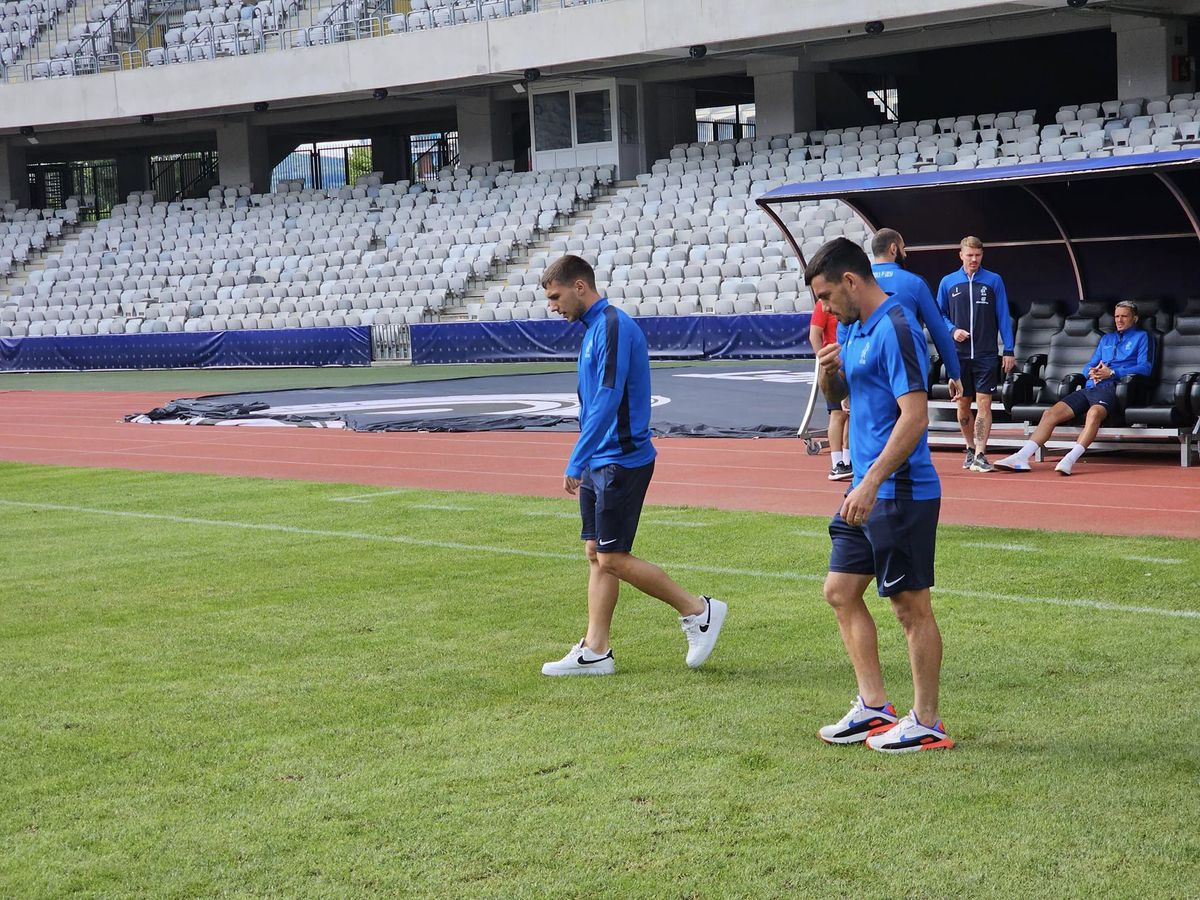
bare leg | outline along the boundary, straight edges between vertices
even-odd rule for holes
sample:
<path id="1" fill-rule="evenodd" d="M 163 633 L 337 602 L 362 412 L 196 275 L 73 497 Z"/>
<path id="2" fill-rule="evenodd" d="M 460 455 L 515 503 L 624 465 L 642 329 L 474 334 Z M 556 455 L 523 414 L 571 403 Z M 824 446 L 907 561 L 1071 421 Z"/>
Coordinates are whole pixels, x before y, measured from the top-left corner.
<path id="1" fill-rule="evenodd" d="M 845 438 L 846 426 L 848 417 L 845 412 L 839 410 L 829 411 L 828 433 L 831 452 L 840 452 L 846 447 Z"/>
<path id="2" fill-rule="evenodd" d="M 976 394 L 975 398 L 977 411 L 974 424 L 974 432 L 973 441 L 976 454 L 985 454 L 992 427 L 992 412 L 991 408 L 992 394 Z"/>
<path id="3" fill-rule="evenodd" d="M 618 599 L 619 591 L 619 580 L 614 576 L 603 571 L 600 565 L 594 539 L 586 542 L 586 553 L 589 564 L 588 603 L 588 628 L 584 644 L 595 653 L 602 655 L 608 652 L 612 619 Z"/>
<path id="4" fill-rule="evenodd" d="M 958 421 L 967 449 L 975 447 L 975 417 L 971 409 L 971 396 L 965 394 L 956 401 Z"/>
<path id="5" fill-rule="evenodd" d="M 602 573 L 631 585 L 643 593 L 661 600 L 674 608 L 682 616 L 697 615 L 706 609 L 704 601 L 685 591 L 659 567 L 636 557 L 629 553 L 598 553 L 598 567 Z"/>
<path id="6" fill-rule="evenodd" d="M 931 608 L 929 588 L 924 590 L 903 592 L 892 597 L 893 609 L 905 632 L 908 644 L 914 687 L 913 709 L 921 723 L 931 726 L 938 721 L 939 679 L 942 654 L 942 643 L 939 630 Z"/>
<path id="7" fill-rule="evenodd" d="M 1085 418 L 1085 424 L 1076 442 L 1086 449 L 1094 441 L 1098 431 L 1107 417 L 1107 411 L 1104 407 L 1097 404 L 1090 407 L 1087 411 Z"/>
<path id="8" fill-rule="evenodd" d="M 1038 425 L 1030 439 L 1040 446 L 1044 446 L 1052 435 L 1054 429 L 1060 425 L 1070 421 L 1075 417 L 1075 413 L 1066 403 L 1059 401 L 1043 413 Z"/>
<path id="9" fill-rule="evenodd" d="M 880 707 L 887 702 L 878 653 L 876 625 L 864 601 L 864 594 L 873 576 L 829 572 L 824 585 L 824 598 L 834 609 L 842 639 L 855 672 L 859 694 L 867 706 Z"/>

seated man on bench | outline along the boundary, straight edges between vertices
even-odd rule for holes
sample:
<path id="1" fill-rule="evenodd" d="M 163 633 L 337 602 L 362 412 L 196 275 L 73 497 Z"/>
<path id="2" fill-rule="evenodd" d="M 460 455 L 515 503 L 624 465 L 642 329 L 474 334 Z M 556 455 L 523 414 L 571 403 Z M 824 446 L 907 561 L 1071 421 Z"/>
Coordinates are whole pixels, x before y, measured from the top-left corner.
<path id="1" fill-rule="evenodd" d="M 1085 421 L 1076 442 L 1054 469 L 1062 475 L 1069 476 L 1075 463 L 1095 439 L 1099 429 L 1116 403 L 1116 386 L 1121 378 L 1131 375 L 1149 376 L 1152 369 L 1151 343 L 1146 332 L 1136 327 L 1138 318 L 1136 305 L 1129 300 L 1118 303 L 1114 312 L 1116 331 L 1103 335 L 1093 355 L 1082 371 L 1087 379 L 1084 389 L 1072 392 L 1044 412 L 1032 437 L 1015 453 L 996 462 L 996 468 L 1017 472 L 1031 471 L 1030 459 L 1050 438 L 1056 427 L 1083 415 Z"/>

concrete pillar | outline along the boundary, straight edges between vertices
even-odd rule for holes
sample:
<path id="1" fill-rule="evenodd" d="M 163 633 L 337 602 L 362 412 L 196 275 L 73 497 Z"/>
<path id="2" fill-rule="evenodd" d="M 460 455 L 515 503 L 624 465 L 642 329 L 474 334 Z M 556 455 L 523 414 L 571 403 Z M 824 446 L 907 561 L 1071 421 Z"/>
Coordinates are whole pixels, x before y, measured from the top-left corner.
<path id="1" fill-rule="evenodd" d="M 816 74 L 811 71 L 800 71 L 800 64 L 795 59 L 784 59 L 753 61 L 747 67 L 747 74 L 754 78 L 756 117 L 756 134 L 761 137 L 815 129 L 817 123 Z"/>
<path id="2" fill-rule="evenodd" d="M 216 130 L 220 183 L 224 186 L 250 184 L 254 192 L 266 192 L 270 190 L 271 169 L 266 130 L 261 127 L 251 126 L 246 121 L 233 120 L 219 124 Z"/>
<path id="3" fill-rule="evenodd" d="M 405 179 L 407 175 L 404 156 L 401 150 L 401 143 L 407 144 L 407 139 L 393 131 L 371 133 L 369 137 L 371 142 L 372 167 L 374 171 L 381 172 L 384 183 L 390 183 Z"/>
<path id="4" fill-rule="evenodd" d="M 0 203 L 15 201 L 19 207 L 28 208 L 30 201 L 29 184 L 26 166 L 26 151 L 24 138 L 13 138 L 8 140 L 0 139 Z"/>
<path id="5" fill-rule="evenodd" d="M 130 153 L 118 154 L 115 158 L 117 177 L 117 195 L 120 202 L 124 202 L 125 198 L 131 193 L 137 191 L 144 191 L 149 189 L 149 161 L 147 153 Z"/>
<path id="6" fill-rule="evenodd" d="M 457 127 L 459 138 L 459 162 L 468 165 L 513 158 L 513 139 L 511 123 L 511 112 L 507 104 L 496 101 L 489 95 L 477 97 L 473 96 L 460 98 L 456 101 Z"/>
<path id="7" fill-rule="evenodd" d="M 1187 21 L 1179 20 L 1165 20 L 1136 16 L 1113 15 L 1112 28 L 1117 40 L 1117 95 L 1119 99 L 1152 98 L 1196 90 L 1196 72 L 1187 72 L 1187 79 L 1176 78 L 1177 59 L 1187 60 L 1189 56 Z"/>
<path id="8" fill-rule="evenodd" d="M 655 84 L 646 82 L 642 85 L 643 114 L 642 131 L 646 149 L 645 158 L 649 160 L 668 158 L 670 150 L 678 143 L 691 143 L 697 141 L 696 107 L 695 90 L 679 84 Z"/>

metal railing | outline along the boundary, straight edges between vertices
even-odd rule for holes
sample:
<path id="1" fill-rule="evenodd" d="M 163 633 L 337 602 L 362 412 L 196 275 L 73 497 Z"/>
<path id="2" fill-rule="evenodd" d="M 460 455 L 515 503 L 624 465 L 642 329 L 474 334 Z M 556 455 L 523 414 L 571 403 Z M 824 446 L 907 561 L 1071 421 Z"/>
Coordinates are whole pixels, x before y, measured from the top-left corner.
<path id="1" fill-rule="evenodd" d="M 756 137 L 756 125 L 752 123 L 726 120 L 714 121 L 697 120 L 697 142 L 704 143 L 716 141 L 740 140 Z"/>
<path id="2" fill-rule="evenodd" d="M 372 360 L 411 360 L 412 356 L 411 347 L 411 333 L 409 324 L 371 325 Z"/>
<path id="3" fill-rule="evenodd" d="M 90 29 L 80 40 L 83 45 L 67 57 L 32 59 L 0 69 L 0 82 L 33 79 L 80 76 L 102 72 L 188 62 L 269 51 L 300 48 L 485 21 L 547 10 L 601 3 L 608 0 L 474 0 L 474 5 L 412 10 L 409 0 L 343 0 L 331 7 L 311 7 L 310 24 L 287 28 L 265 27 L 259 10 L 255 9 L 252 18 L 216 25 L 210 23 L 194 26 L 196 33 L 184 41 L 167 43 L 168 32 L 180 27 L 183 14 L 198 9 L 198 0 L 177 0 L 153 7 L 148 0 L 119 0 L 123 9 L 145 8 L 147 18 L 122 17 L 120 10 L 103 20 L 120 19 L 109 28 Z M 307 7 L 293 2 L 285 20 Z M 81 13 L 68 24 L 86 22 L 86 13 Z M 112 47 L 106 44 L 105 36 L 111 36 Z"/>

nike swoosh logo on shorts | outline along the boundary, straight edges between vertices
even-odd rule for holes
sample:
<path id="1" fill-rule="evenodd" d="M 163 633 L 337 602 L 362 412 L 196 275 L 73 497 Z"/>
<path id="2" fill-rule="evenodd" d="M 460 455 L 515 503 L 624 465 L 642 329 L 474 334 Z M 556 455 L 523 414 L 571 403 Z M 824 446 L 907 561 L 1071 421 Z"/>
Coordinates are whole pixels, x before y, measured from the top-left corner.
<path id="1" fill-rule="evenodd" d="M 609 544 L 613 543 L 618 539 L 611 539 L 606 541 L 602 540 L 597 542 L 599 546 L 605 546 Z"/>
<path id="2" fill-rule="evenodd" d="M 883 587 L 888 588 L 895 585 L 905 577 L 906 573 L 891 581 L 883 581 Z"/>

